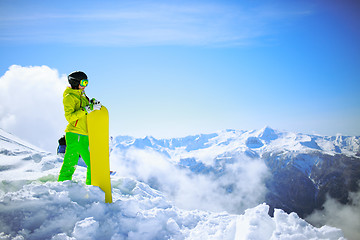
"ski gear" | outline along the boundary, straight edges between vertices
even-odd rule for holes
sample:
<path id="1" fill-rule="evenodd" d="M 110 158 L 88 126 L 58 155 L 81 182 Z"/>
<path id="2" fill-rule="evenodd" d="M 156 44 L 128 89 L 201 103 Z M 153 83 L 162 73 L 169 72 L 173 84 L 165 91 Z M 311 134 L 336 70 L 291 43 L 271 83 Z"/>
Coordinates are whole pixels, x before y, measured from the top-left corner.
<path id="1" fill-rule="evenodd" d="M 103 106 L 101 110 L 93 112 L 87 116 L 89 135 L 89 143 L 91 154 L 90 153 L 91 161 L 91 169 L 92 185 L 97 186 L 105 192 L 105 203 L 111 203 L 112 201 L 110 174 L 109 151 L 109 119 L 108 110 Z"/>
<path id="2" fill-rule="evenodd" d="M 64 134 L 58 141 L 59 145 L 66 145 L 66 139 Z"/>
<path id="3" fill-rule="evenodd" d="M 87 166 L 87 171 L 86 184 L 89 185 L 91 184 L 91 172 L 90 159 L 89 144 L 89 140 L 88 136 L 78 134 L 69 132 L 67 132 L 65 137 L 66 139 L 67 145 L 63 164 L 59 174 L 58 181 L 72 180 L 72 175 L 74 174 L 80 154 Z"/>
<path id="4" fill-rule="evenodd" d="M 93 111 L 102 109 L 101 108 L 101 104 L 94 104 L 90 103 L 90 104 L 86 106 L 83 108 L 85 112 L 86 110 L 87 114 L 91 113 Z"/>
<path id="5" fill-rule="evenodd" d="M 93 104 L 94 111 L 95 110 L 100 110 L 102 106 L 103 105 L 99 102 L 97 102 Z"/>
<path id="6" fill-rule="evenodd" d="M 71 132 L 80 134 L 84 135 L 88 135 L 86 115 L 87 113 L 82 109 L 89 104 L 89 100 L 83 91 L 78 89 L 66 88 L 63 95 L 63 100 L 65 115 L 66 119 L 69 123 L 65 131 L 66 132 Z"/>
<path id="7" fill-rule="evenodd" d="M 62 158 L 64 156 L 66 149 L 66 145 L 59 145 L 57 149 L 57 155 L 61 156 Z"/>
<path id="8" fill-rule="evenodd" d="M 94 98 L 93 97 L 90 101 L 90 103 L 96 104 L 100 104 L 100 101 Z"/>
<path id="9" fill-rule="evenodd" d="M 88 85 L 88 80 L 86 79 L 82 79 L 80 82 L 80 86 L 85 87 Z"/>
<path id="10" fill-rule="evenodd" d="M 62 136 L 58 141 L 59 145 L 57 149 L 57 155 L 62 156 L 63 158 L 66 148 L 66 143 L 65 136 Z"/>
<path id="11" fill-rule="evenodd" d="M 88 114 L 91 113 L 93 110 L 94 112 L 93 108 L 93 104 L 91 104 L 86 106 L 82 109 Z"/>
<path id="12" fill-rule="evenodd" d="M 87 80 L 87 76 L 84 72 L 80 71 L 76 71 L 71 73 L 68 75 L 68 81 L 71 86 L 71 88 L 76 89 L 80 89 L 78 88 L 79 86 L 81 81 L 84 80 L 89 81 Z"/>
<path id="13" fill-rule="evenodd" d="M 91 104 L 93 104 L 95 110 L 100 110 L 102 106 L 103 105 L 99 102 L 101 101 L 99 101 L 94 98 L 93 97 L 90 101 Z"/>

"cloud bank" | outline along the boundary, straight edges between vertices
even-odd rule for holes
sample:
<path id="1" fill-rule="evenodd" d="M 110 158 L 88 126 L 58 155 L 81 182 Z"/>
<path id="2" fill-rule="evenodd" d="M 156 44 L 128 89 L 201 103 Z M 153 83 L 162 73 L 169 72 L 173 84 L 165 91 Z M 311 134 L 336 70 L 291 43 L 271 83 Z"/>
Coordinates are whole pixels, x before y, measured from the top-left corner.
<path id="1" fill-rule="evenodd" d="M 350 240 L 355 240 L 359 239 L 360 233 L 360 192 L 355 193 L 353 192 L 349 194 L 350 204 L 346 205 L 341 204 L 336 200 L 332 198 L 328 197 L 326 201 L 323 206 L 324 210 L 318 210 L 306 218 L 306 220 L 315 226 L 321 226 L 326 225 L 336 227 L 342 229 L 346 238 Z"/>
<path id="2" fill-rule="evenodd" d="M 264 202 L 266 191 L 264 180 L 268 175 L 268 170 L 264 162 L 260 159 L 250 159 L 245 156 L 239 157 L 235 163 L 229 166 L 221 176 L 216 176 L 212 173 L 206 174 L 195 174 L 186 169 L 176 167 L 167 156 L 150 149 L 143 149 L 131 148 L 127 150 L 114 149 L 111 154 L 111 169 L 117 171 L 117 174 L 146 182 L 152 187 L 159 190 L 164 193 L 175 202 L 178 207 L 190 210 L 198 209 L 202 210 L 220 212 L 225 211 L 236 214 L 240 214 L 247 209 L 256 206 L 260 203 Z"/>
<path id="3" fill-rule="evenodd" d="M 58 71 L 47 66 L 24 67 L 16 65 L 12 65 L 4 75 L 0 77 L 0 128 L 12 133 L 34 145 L 51 152 L 55 152 L 58 144 L 57 141 L 62 134 L 66 126 L 66 122 L 63 111 L 62 96 L 67 84 L 66 75 L 59 76 Z"/>

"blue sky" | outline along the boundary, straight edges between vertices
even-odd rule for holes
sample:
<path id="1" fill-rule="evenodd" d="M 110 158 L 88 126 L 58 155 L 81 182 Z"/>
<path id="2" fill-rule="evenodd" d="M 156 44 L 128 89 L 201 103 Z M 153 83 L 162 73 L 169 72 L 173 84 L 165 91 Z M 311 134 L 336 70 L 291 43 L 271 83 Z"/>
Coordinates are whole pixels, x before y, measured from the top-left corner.
<path id="1" fill-rule="evenodd" d="M 266 125 L 282 130 L 329 135 L 340 133 L 348 135 L 360 135 L 360 27 L 359 2 L 350 0 L 278 1 L 96 1 L 18 1 L 0 0 L 0 76 L 4 75 L 11 65 L 30 66 L 47 66 L 58 71 L 60 77 L 77 69 L 86 72 L 89 78 L 89 86 L 86 91 L 88 96 L 98 98 L 110 110 L 110 128 L 113 135 L 130 135 L 138 137 L 149 135 L 156 137 L 179 137 L 191 134 L 206 133 L 230 128 L 248 130 L 261 128 Z"/>

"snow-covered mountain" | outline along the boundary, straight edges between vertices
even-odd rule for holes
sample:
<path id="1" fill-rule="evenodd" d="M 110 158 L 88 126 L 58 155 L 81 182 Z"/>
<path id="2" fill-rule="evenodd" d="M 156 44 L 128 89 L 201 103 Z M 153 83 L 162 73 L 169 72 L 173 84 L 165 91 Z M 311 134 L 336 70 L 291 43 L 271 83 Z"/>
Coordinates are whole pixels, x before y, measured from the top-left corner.
<path id="1" fill-rule="evenodd" d="M 225 153 L 244 152 L 250 156 L 261 156 L 268 152 L 295 152 L 308 153 L 319 152 L 333 156 L 339 154 L 343 154 L 347 156 L 360 158 L 360 136 L 352 137 L 339 135 L 330 137 L 329 136 L 309 135 L 299 133 L 283 132 L 275 130 L 269 127 L 264 127 L 263 129 L 250 131 L 231 130 L 227 130 L 216 133 L 208 134 L 203 134 L 181 138 L 163 139 L 156 139 L 148 136 L 142 139 L 139 139 L 128 136 L 119 136 L 114 139 L 114 146 L 123 149 L 127 149 L 131 147 L 135 147 L 140 149 L 151 148 L 164 153 L 171 157 L 181 157 L 185 155 L 191 155 L 205 149 L 207 151 L 212 150 L 215 156 Z"/>
<path id="2" fill-rule="evenodd" d="M 112 176 L 113 204 L 104 204 L 104 193 L 97 187 L 84 185 L 86 168 L 81 166 L 77 168 L 72 181 L 58 182 L 56 181 L 62 162 L 61 158 L 45 152 L 0 129 L 0 239 L 73 239 L 214 239 L 311 239 L 344 239 L 341 230 L 331 227 L 325 226 L 318 228 L 312 226 L 300 218 L 294 213 L 288 214 L 277 208 L 272 218 L 268 214 L 269 207 L 264 203 L 248 209 L 241 215 L 230 214 L 225 212 L 218 213 L 196 209 L 192 210 L 184 210 L 177 207 L 168 199 L 166 194 L 153 189 L 145 183 L 117 174 Z"/>
<path id="3" fill-rule="evenodd" d="M 263 129 L 251 131 L 228 130 L 210 134 L 202 134 L 183 138 L 165 139 L 156 139 L 152 137 L 137 139 L 126 136 L 118 136 L 113 141 L 113 147 L 114 155 L 124 163 L 130 159 L 137 160 L 133 156 L 134 149 L 155 152 L 179 168 L 187 169 L 194 175 L 211 176 L 213 181 L 221 181 L 221 188 L 217 188 L 224 196 L 231 195 L 230 199 L 236 198 L 239 193 L 243 195 L 258 195 L 256 199 L 244 199 L 252 204 L 258 201 L 264 201 L 271 206 L 270 213 L 276 208 L 282 209 L 289 213 L 295 212 L 304 218 L 316 209 L 320 209 L 328 196 L 337 200 L 344 204 L 351 203 L 349 193 L 359 191 L 360 173 L 360 136 L 322 136 L 278 131 L 265 126 Z M 224 203 L 226 211 L 238 213 L 243 210 L 244 204 L 237 204 L 241 199 Z M 153 187 L 161 189 L 158 174 L 154 173 L 146 180 Z M 141 175 L 142 170 L 136 170 L 136 174 Z M 268 171 L 264 169 L 261 163 L 265 164 Z M 245 186 L 239 182 L 246 182 Z M 245 204 L 245 208 L 250 206 Z M 257 189 L 248 189 L 250 187 Z M 141 157 L 149 157 L 145 155 Z"/>

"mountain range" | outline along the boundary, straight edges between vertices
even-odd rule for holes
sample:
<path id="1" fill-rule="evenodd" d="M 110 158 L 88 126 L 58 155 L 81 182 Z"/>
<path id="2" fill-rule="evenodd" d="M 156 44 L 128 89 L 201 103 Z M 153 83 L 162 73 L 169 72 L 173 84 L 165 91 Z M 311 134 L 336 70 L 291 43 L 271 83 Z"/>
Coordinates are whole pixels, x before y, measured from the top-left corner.
<path id="1" fill-rule="evenodd" d="M 144 138 L 135 138 L 127 136 L 117 136 L 112 141 L 112 150 L 125 152 L 133 149 L 150 150 L 159 153 L 177 168 L 186 169 L 194 175 L 211 175 L 213 179 L 222 178 L 239 162 L 263 161 L 269 170 L 263 180 L 266 187 L 265 202 L 270 206 L 269 215 L 273 214 L 274 208 L 279 208 L 289 213 L 296 212 L 300 217 L 304 218 L 316 209 L 321 209 L 328 196 L 344 204 L 350 204 L 349 193 L 359 191 L 360 171 L 360 136 L 325 136 L 296 133 L 275 130 L 269 127 L 264 127 L 263 129 L 250 131 L 226 130 L 210 134 L 201 134 L 182 138 L 158 139 L 148 136 Z M 223 187 L 224 192 L 231 194 L 236 186 L 238 180 L 233 178 L 233 182 L 227 182 Z M 159 187 L 153 179 L 147 182 L 155 188 Z"/>

